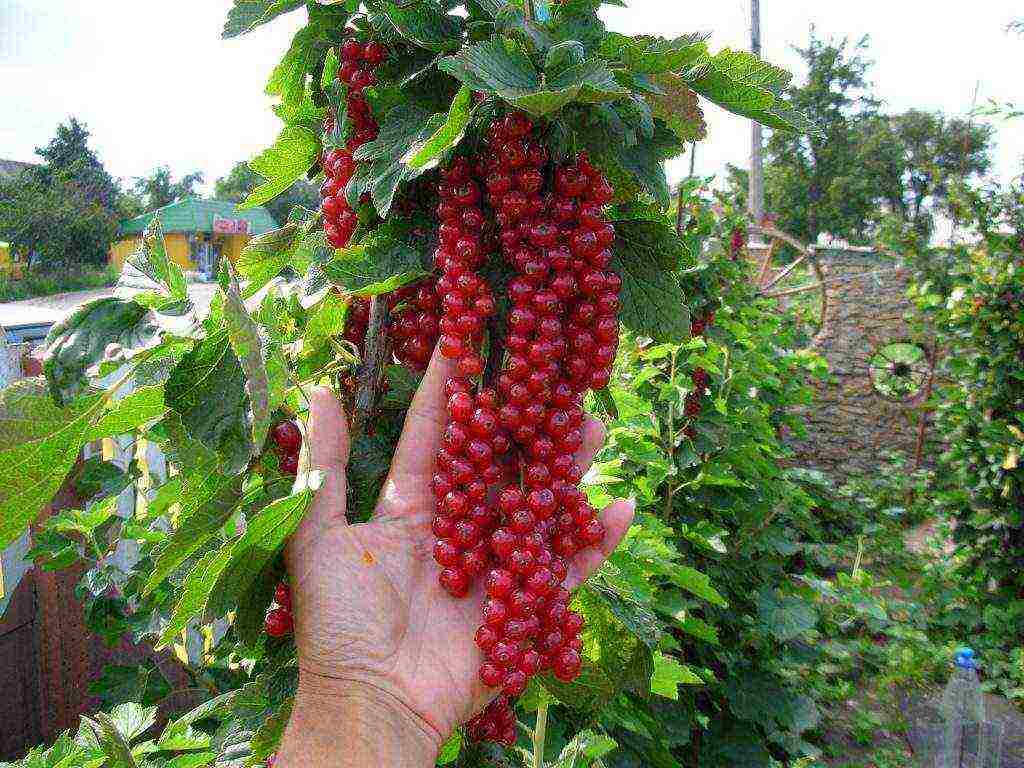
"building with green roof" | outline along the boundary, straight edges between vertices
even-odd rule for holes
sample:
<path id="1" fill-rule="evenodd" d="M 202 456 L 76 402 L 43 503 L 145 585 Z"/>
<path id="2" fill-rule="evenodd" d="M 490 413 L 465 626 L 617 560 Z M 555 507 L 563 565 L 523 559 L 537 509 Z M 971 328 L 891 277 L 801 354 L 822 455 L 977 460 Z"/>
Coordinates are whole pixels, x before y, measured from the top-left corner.
<path id="1" fill-rule="evenodd" d="M 251 237 L 263 234 L 278 226 L 267 210 L 261 207 L 239 211 L 233 201 L 208 200 L 191 197 L 153 211 L 124 221 L 119 228 L 118 240 L 110 247 L 110 264 L 119 270 L 129 255 L 137 249 L 142 236 L 152 221 L 159 217 L 165 234 L 168 256 L 187 271 L 195 271 L 200 278 L 211 279 L 216 273 L 221 259 L 226 258 L 234 262 Z"/>

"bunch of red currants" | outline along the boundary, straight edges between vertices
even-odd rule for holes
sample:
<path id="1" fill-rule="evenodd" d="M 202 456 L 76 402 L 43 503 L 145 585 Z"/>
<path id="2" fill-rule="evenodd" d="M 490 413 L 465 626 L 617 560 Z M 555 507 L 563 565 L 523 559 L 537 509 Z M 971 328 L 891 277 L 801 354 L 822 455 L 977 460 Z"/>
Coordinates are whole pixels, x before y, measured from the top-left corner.
<path id="1" fill-rule="evenodd" d="M 350 37 L 341 47 L 341 64 L 337 74 L 338 78 L 347 88 L 346 102 L 347 114 L 355 129 L 343 148 L 335 148 L 325 153 L 322 164 L 326 179 L 320 189 L 326 238 L 332 247 L 343 248 L 348 244 L 358 224 L 358 215 L 346 199 L 345 190 L 356 169 L 353 153 L 360 147 L 377 138 L 379 127 L 373 116 L 365 94 L 366 89 L 377 84 L 375 70 L 384 60 L 387 51 L 380 43 L 373 41 L 362 43 Z M 334 132 L 336 117 L 332 115 L 327 118 L 325 132 Z"/>
<path id="2" fill-rule="evenodd" d="M 442 274 L 437 287 L 441 299 L 440 353 L 455 362 L 457 373 L 445 383 L 449 417 L 433 480 L 437 506 L 433 526 L 440 582 L 455 598 L 467 595 L 474 580 L 483 575 L 486 595 L 475 640 L 485 657 L 479 670 L 480 680 L 503 693 L 471 726 L 470 733 L 503 741 L 515 740 L 509 705 L 540 671 L 549 670 L 564 681 L 580 675 L 583 618 L 569 609 L 568 560 L 583 548 L 601 544 L 606 531 L 578 486 L 583 473 L 575 458 L 583 443 L 583 393 L 607 385 L 617 348 L 620 278 L 610 268 L 615 231 L 602 212 L 614 195 L 611 186 L 585 155 L 554 168 L 528 117 L 514 112 L 491 126 L 486 157 L 458 158 L 449 165 L 439 186 L 440 243 L 434 259 Z M 511 305 L 502 346 L 506 354 L 493 388 L 474 383 L 485 369 L 479 349 L 496 302 L 480 271 L 484 261 L 497 250 L 513 272 L 506 291 Z M 489 485 L 504 482 L 495 498 L 488 494 Z"/>

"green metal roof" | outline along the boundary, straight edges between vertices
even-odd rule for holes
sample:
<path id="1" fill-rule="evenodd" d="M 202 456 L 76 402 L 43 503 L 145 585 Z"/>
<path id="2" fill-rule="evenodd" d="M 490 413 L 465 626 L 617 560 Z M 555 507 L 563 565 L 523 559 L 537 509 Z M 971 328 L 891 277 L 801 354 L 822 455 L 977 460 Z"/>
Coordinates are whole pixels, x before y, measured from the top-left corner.
<path id="1" fill-rule="evenodd" d="M 122 222 L 119 231 L 121 235 L 133 235 L 143 233 L 153 219 L 159 215 L 165 232 L 195 232 L 212 233 L 214 217 L 245 220 L 250 223 L 250 235 L 259 235 L 278 227 L 266 208 L 260 207 L 239 211 L 233 201 L 199 199 L 191 197 L 156 210 Z"/>

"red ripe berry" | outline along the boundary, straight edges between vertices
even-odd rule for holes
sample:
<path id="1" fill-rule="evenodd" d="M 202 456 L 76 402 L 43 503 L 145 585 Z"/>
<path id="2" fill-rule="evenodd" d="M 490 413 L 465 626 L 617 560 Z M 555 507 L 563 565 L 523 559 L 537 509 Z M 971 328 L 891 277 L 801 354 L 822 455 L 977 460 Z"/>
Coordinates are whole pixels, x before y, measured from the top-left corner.
<path id="1" fill-rule="evenodd" d="M 579 674 L 582 668 L 582 659 L 577 651 L 570 649 L 565 649 L 559 653 L 554 662 L 553 671 L 557 678 L 565 682 L 569 682 L 575 679 Z"/>
<path id="2" fill-rule="evenodd" d="M 486 662 L 480 666 L 479 677 L 484 684 L 490 687 L 499 687 L 505 678 L 505 673 L 503 669 L 495 663 Z"/>
<path id="3" fill-rule="evenodd" d="M 297 454 L 289 454 L 281 458 L 280 463 L 280 471 L 286 475 L 297 475 L 299 458 Z"/>
<path id="4" fill-rule="evenodd" d="M 275 589 L 274 601 L 281 607 L 290 612 L 292 609 L 291 591 L 288 585 L 284 583 L 279 583 Z"/>
<path id="5" fill-rule="evenodd" d="M 503 600 L 511 594 L 515 587 L 516 581 L 514 576 L 510 571 L 502 569 L 494 569 L 488 575 L 485 585 L 485 589 L 490 597 Z"/>
<path id="6" fill-rule="evenodd" d="M 439 581 L 444 588 L 452 595 L 456 597 L 463 597 L 468 593 L 469 579 L 466 573 L 460 569 L 454 568 L 444 568 L 439 577 Z"/>
<path id="7" fill-rule="evenodd" d="M 386 53 L 385 48 L 379 43 L 375 41 L 370 41 L 365 47 L 362 53 L 363 59 L 373 66 L 379 64 L 384 60 Z"/>
<path id="8" fill-rule="evenodd" d="M 283 608 L 277 608 L 270 611 L 267 615 L 265 621 L 265 631 L 270 637 L 279 638 L 292 633 L 293 631 L 293 619 L 291 613 Z"/>
<path id="9" fill-rule="evenodd" d="M 282 421 L 275 425 L 271 431 L 271 437 L 279 451 L 285 454 L 298 453 L 301 447 L 302 438 L 300 429 L 293 421 Z"/>

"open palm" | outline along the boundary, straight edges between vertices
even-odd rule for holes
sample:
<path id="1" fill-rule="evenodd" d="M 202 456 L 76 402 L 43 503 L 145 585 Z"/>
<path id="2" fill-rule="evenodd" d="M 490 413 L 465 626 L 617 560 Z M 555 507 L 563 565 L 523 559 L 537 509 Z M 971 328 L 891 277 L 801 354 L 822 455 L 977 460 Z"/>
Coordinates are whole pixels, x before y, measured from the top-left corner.
<path id="1" fill-rule="evenodd" d="M 339 402 L 328 389 L 318 389 L 312 396 L 308 439 L 312 466 L 325 474 L 324 483 L 312 508 L 290 542 L 285 556 L 292 584 L 299 663 L 303 678 L 331 683 L 354 682 L 372 686 L 403 703 L 442 739 L 481 708 L 497 692 L 482 685 L 477 674 L 482 658 L 472 639 L 479 624 L 483 588 L 479 582 L 465 599 L 453 599 L 437 582 L 438 571 L 432 557 L 434 498 L 429 484 L 446 419 L 443 383 L 454 371 L 451 363 L 436 353 L 413 401 L 372 522 L 350 526 L 345 519 L 346 469 L 349 451 L 348 424 Z M 574 588 L 610 554 L 630 525 L 634 510 L 629 502 L 614 502 L 601 515 L 608 532 L 601 550 L 586 550 L 575 557 L 566 584 Z M 604 436 L 600 422 L 589 419 L 577 461 L 587 469 Z"/>

